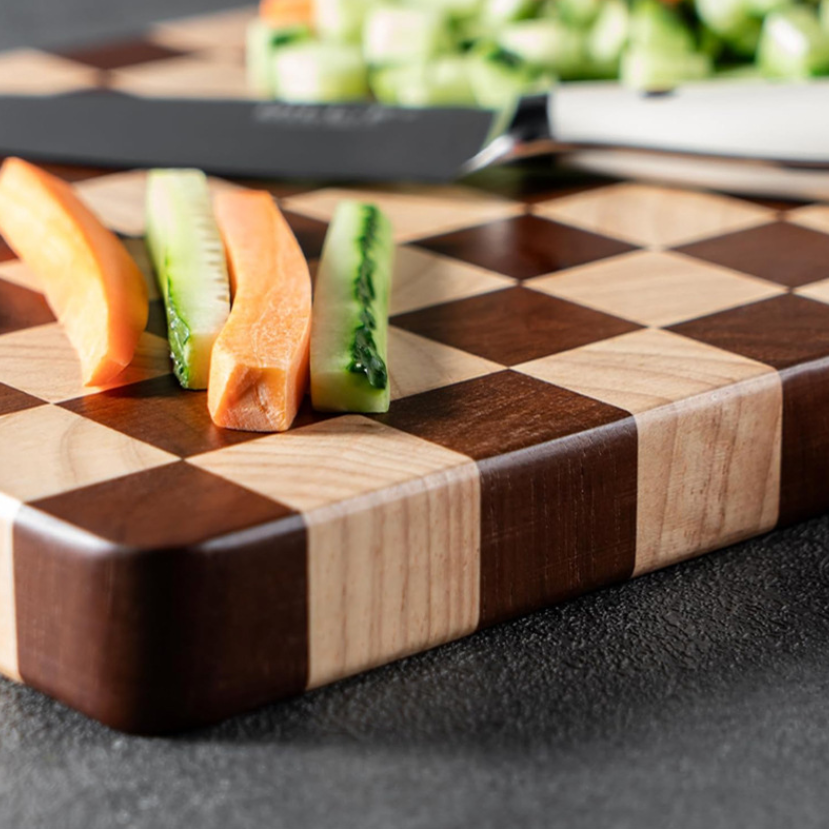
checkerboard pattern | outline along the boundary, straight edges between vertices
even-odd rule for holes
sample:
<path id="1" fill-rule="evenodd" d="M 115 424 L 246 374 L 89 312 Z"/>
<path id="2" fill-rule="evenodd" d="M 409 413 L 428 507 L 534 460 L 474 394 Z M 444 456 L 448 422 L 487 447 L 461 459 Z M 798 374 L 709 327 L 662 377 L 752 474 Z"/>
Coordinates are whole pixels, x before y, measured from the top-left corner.
<path id="1" fill-rule="evenodd" d="M 141 239 L 145 172 L 58 169 L 126 243 L 148 277 L 153 313 L 133 364 L 110 388 L 84 388 L 74 354 L 32 275 L 7 247 L 0 252 L 0 668 L 117 728 L 153 733 L 205 722 L 423 650 L 491 624 L 819 513 L 829 507 L 829 221 L 824 205 L 768 205 L 724 196 L 621 183 L 561 188 L 555 178 L 517 168 L 481 174 L 462 186 L 352 191 L 322 187 L 271 188 L 313 264 L 335 205 L 345 195 L 373 199 L 392 215 L 398 242 L 390 337 L 392 408 L 385 416 L 324 416 L 304 408 L 290 433 L 266 435 L 219 430 L 209 420 L 204 393 L 182 392 L 170 372 L 163 315 Z M 214 180 L 213 188 L 251 185 Z"/>
<path id="2" fill-rule="evenodd" d="M 321 415 L 304 406 L 292 431 L 277 436 L 224 431 L 210 423 L 204 393 L 182 392 L 170 372 L 164 315 L 142 241 L 145 173 L 55 166 L 108 225 L 121 236 L 149 280 L 151 316 L 132 365 L 109 388 L 83 388 L 76 357 L 32 275 L 0 238 L 0 670 L 120 729 L 155 733 L 205 723 L 432 647 L 483 627 L 819 513 L 829 507 L 829 206 L 751 200 L 630 183 L 564 182 L 537 163 L 488 171 L 452 187 L 385 187 L 373 190 L 212 180 L 213 189 L 256 185 L 277 198 L 314 269 L 334 207 L 344 197 L 374 200 L 391 216 L 398 245 L 390 331 L 391 411 L 378 417 Z M 28 50 L 0 55 L 0 94 L 42 94 L 103 87 L 150 95 L 245 96 L 241 36 L 252 10 L 159 25 L 142 37 L 108 46 L 50 54 Z"/>

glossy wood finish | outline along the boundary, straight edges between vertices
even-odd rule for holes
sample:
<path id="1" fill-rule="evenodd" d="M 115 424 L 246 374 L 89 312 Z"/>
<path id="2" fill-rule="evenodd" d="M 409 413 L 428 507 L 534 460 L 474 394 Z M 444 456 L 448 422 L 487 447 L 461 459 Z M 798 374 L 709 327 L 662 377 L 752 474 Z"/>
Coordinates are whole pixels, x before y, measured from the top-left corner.
<path id="1" fill-rule="evenodd" d="M 829 458 L 829 207 L 741 199 L 655 186 L 573 179 L 538 159 L 528 165 L 481 173 L 459 186 L 352 188 L 269 183 L 311 263 L 319 257 L 328 221 L 342 197 L 374 201 L 391 215 L 398 245 L 390 334 L 392 410 L 377 417 L 320 415 L 304 405 L 292 430 L 279 436 L 223 432 L 210 423 L 204 395 L 178 389 L 166 355 L 166 324 L 142 243 L 145 172 L 56 168 L 126 242 L 148 278 L 152 313 L 133 366 L 106 389 L 80 387 L 76 358 L 40 294 L 37 279 L 0 244 L 0 669 L 120 729 L 154 733 L 199 724 L 438 645 L 479 628 L 737 541 L 829 508 L 825 479 Z M 168 95 L 189 85 L 193 96 L 244 84 L 239 45 L 250 11 L 162 25 L 129 47 L 59 56 L 31 52 L 1 59 L 18 68 L 0 77 L 0 89 L 42 69 L 40 89 L 85 81 Z"/>

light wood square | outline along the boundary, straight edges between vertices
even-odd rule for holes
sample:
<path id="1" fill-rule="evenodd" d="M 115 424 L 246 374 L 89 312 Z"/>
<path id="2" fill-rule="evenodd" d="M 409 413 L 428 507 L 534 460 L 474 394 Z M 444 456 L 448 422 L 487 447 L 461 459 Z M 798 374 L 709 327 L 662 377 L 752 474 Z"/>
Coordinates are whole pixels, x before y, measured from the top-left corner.
<path id="1" fill-rule="evenodd" d="M 534 212 L 545 217 L 642 246 L 674 246 L 755 226 L 775 220 L 774 210 L 722 195 L 641 184 L 616 185 L 542 203 L 535 207 Z"/>
<path id="2" fill-rule="evenodd" d="M 469 634 L 478 626 L 480 610 L 480 484 L 477 466 L 471 461 L 381 493 L 363 495 L 346 503 L 322 507 L 304 515 L 308 527 L 309 687 L 315 687 Z"/>
<path id="3" fill-rule="evenodd" d="M 829 304 L 829 279 L 825 279 L 797 289 L 793 292 L 795 293 L 823 303 Z"/>
<path id="4" fill-rule="evenodd" d="M 229 43 L 244 43 L 247 26 L 257 13 L 255 4 L 246 7 L 215 13 L 181 18 L 160 23 L 153 27 L 150 33 L 150 40 L 173 49 L 190 50 L 198 50 L 224 46 Z"/>
<path id="5" fill-rule="evenodd" d="M 814 204 L 792 210 L 786 213 L 786 220 L 790 222 L 810 229 L 829 234 L 829 205 Z"/>
<path id="6" fill-rule="evenodd" d="M 113 231 L 129 236 L 143 236 L 145 232 L 145 198 L 147 182 L 147 172 L 142 170 L 134 170 L 100 177 L 80 182 L 75 185 L 76 192 L 98 216 L 102 222 Z M 210 191 L 214 193 L 226 190 L 243 189 L 223 179 L 209 178 Z"/>
<path id="7" fill-rule="evenodd" d="M 374 203 L 387 213 L 393 225 L 395 238 L 399 243 L 441 234 L 517 215 L 523 212 L 523 205 L 502 198 L 488 195 L 462 186 L 428 187 L 409 186 L 368 189 L 350 189 L 328 188 L 284 199 L 282 204 L 290 210 L 328 223 L 340 201 L 349 199 Z"/>
<path id="8" fill-rule="evenodd" d="M 18 662 L 13 561 L 13 525 L 15 516 L 20 507 L 20 502 L 0 493 L 0 673 L 10 678 L 20 681 Z"/>
<path id="9" fill-rule="evenodd" d="M 515 280 L 457 260 L 437 255 L 412 247 L 398 247 L 396 254 L 390 309 L 392 315 L 398 314 L 498 290 L 517 284 Z"/>
<path id="10" fill-rule="evenodd" d="M 64 331 L 57 322 L 4 335 L 0 339 L 0 382 L 47 401 L 55 403 L 97 393 L 108 388 L 115 388 L 170 373 L 171 369 L 168 344 L 164 339 L 146 332 L 142 335 L 132 363 L 112 383 L 102 387 L 83 386 L 79 360 Z"/>
<path id="11" fill-rule="evenodd" d="M 672 252 L 637 251 L 566 271 L 526 281 L 525 286 L 645 325 L 663 327 L 785 293 L 785 287 Z"/>
<path id="12" fill-rule="evenodd" d="M 624 409 L 635 415 L 638 433 L 638 488 L 637 573 L 649 571 L 766 531 L 776 524 L 779 508 L 782 387 L 778 373 L 773 368 L 666 331 L 642 330 L 519 366 L 514 369 Z"/>
<path id="13" fill-rule="evenodd" d="M 772 368 L 744 357 L 668 331 L 644 329 L 515 366 L 514 370 L 602 401 L 632 413 L 637 414 L 694 396 L 708 394 L 718 389 L 758 376 L 774 372 Z"/>
<path id="14" fill-rule="evenodd" d="M 469 459 L 465 456 L 358 415 L 346 415 L 281 434 L 269 436 L 190 458 L 189 462 L 300 511 L 306 511 L 409 482 L 427 475 L 467 463 Z"/>
<path id="15" fill-rule="evenodd" d="M 3 462 L 0 466 L 0 491 L 23 501 L 31 501 L 158 466 L 178 460 L 175 456 L 58 407 L 43 406 L 0 417 L 0 444 L 3 448 Z"/>
<path id="16" fill-rule="evenodd" d="M 97 73 L 95 69 L 61 57 L 32 49 L 18 49 L 0 54 L 0 95 L 53 95 L 95 88 L 97 84 Z"/>
<path id="17" fill-rule="evenodd" d="M 503 370 L 503 366 L 452 347 L 447 346 L 393 326 L 389 330 L 389 358 L 391 393 L 392 401 Z"/>
<path id="18" fill-rule="evenodd" d="M 117 70 L 110 74 L 109 87 L 131 94 L 150 97 L 224 99 L 245 99 L 253 97 L 243 64 L 235 65 L 228 62 L 194 57 L 180 57 Z"/>
<path id="19" fill-rule="evenodd" d="M 0 263 L 0 279 L 9 282 L 39 293 L 43 293 L 42 287 L 37 276 L 31 270 L 27 265 L 20 260 L 11 260 L 9 261 Z"/>

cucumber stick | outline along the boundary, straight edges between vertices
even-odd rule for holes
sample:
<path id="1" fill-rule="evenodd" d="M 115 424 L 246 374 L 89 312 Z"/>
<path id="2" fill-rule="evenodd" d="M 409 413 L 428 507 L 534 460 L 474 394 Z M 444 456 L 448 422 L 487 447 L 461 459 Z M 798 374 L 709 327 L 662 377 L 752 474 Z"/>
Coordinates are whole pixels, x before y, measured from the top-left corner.
<path id="1" fill-rule="evenodd" d="M 338 205 L 327 235 L 316 280 L 311 342 L 311 390 L 313 407 L 319 411 L 384 412 L 388 410 L 390 399 L 390 384 L 387 365 L 388 312 L 394 253 L 391 224 L 386 216 L 374 205 L 344 200 Z"/>
<path id="2" fill-rule="evenodd" d="M 147 243 L 166 310 L 169 340 L 175 374 L 183 387 L 190 389 L 206 389 L 208 381 L 211 351 L 215 340 L 228 317 L 230 309 L 229 281 L 223 245 L 215 221 L 206 177 L 200 170 L 154 170 L 149 173 L 147 193 Z"/>

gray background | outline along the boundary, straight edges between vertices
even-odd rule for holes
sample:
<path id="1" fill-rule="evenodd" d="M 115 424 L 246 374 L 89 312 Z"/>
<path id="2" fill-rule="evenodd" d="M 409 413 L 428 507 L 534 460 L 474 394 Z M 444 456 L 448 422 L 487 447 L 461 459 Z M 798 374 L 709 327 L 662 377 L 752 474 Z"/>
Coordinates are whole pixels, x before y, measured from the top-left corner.
<path id="1" fill-rule="evenodd" d="M 545 826 L 693 829 L 827 826 L 829 816 L 829 519 L 822 519 L 590 596 L 202 732 L 169 739 L 138 739 L 116 734 L 30 690 L 0 680 L 0 828 L 57 827 L 65 829 L 196 827 L 476 827 Z M 154 18 L 227 5 L 223 0 L 0 0 L 0 46 L 82 41 L 107 32 L 126 32 Z"/>

